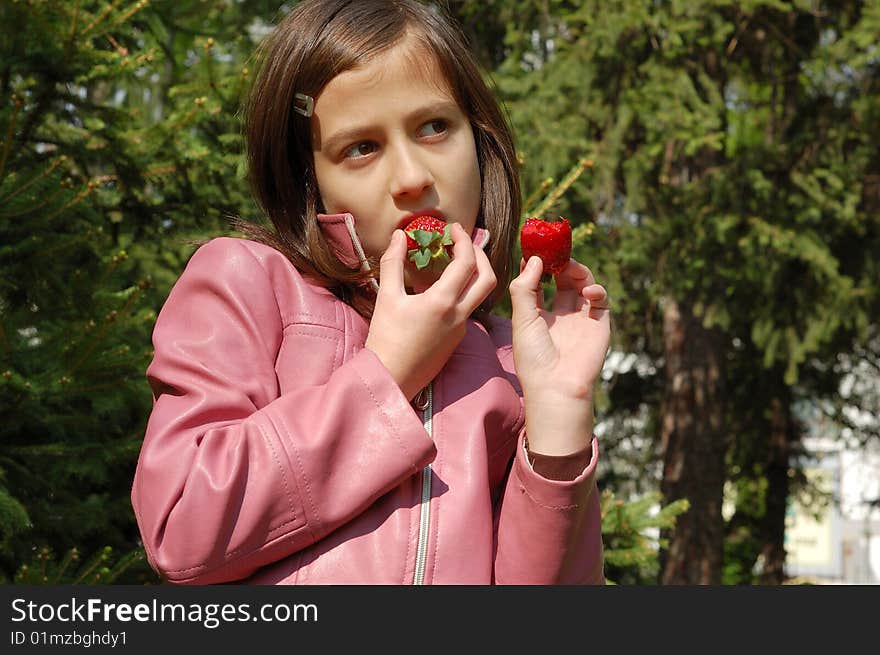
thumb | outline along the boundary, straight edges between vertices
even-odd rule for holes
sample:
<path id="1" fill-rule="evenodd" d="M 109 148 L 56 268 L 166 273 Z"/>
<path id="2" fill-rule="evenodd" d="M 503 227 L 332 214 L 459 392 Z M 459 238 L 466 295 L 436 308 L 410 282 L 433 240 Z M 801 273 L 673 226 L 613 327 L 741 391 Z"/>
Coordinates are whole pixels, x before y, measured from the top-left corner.
<path id="1" fill-rule="evenodd" d="M 513 313 L 512 319 L 515 324 L 521 321 L 529 321 L 537 315 L 541 306 L 542 289 L 540 284 L 543 264 L 540 258 L 536 256 L 532 256 L 518 276 L 510 283 L 509 288 Z"/>

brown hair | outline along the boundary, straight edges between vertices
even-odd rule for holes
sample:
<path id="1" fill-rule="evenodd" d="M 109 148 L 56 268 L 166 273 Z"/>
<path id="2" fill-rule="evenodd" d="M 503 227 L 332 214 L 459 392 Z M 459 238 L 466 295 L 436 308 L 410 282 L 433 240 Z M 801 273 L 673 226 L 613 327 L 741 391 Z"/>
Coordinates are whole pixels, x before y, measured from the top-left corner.
<path id="1" fill-rule="evenodd" d="M 500 283 L 481 309 L 489 310 L 507 288 L 521 207 L 519 179 L 512 135 L 494 95 L 488 87 L 461 31 L 438 11 L 413 0 L 304 0 L 283 18 L 257 51 L 262 62 L 245 108 L 245 130 L 250 182 L 257 200 L 276 231 L 238 220 L 237 229 L 282 251 L 301 272 L 328 289 L 369 318 L 374 300 L 362 290 L 368 273 L 348 268 L 330 252 L 315 216 L 323 210 L 314 170 L 309 119 L 294 111 L 295 93 L 317 97 L 327 83 L 340 73 L 358 67 L 412 34 L 436 58 L 454 97 L 472 125 L 481 173 L 481 207 L 477 223 L 492 232 L 487 254 Z M 375 272 L 379 262 L 370 262 Z"/>

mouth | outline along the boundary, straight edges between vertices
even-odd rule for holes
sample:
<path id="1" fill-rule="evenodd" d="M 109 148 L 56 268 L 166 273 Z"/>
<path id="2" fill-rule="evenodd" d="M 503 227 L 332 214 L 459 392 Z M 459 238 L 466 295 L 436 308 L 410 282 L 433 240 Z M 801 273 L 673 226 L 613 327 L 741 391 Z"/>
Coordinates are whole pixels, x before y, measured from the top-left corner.
<path id="1" fill-rule="evenodd" d="M 407 215 L 400 221 L 397 227 L 400 229 L 404 229 L 411 221 L 420 216 L 430 216 L 446 222 L 447 221 L 442 212 L 436 209 L 423 209 L 425 210 L 420 210 Z"/>

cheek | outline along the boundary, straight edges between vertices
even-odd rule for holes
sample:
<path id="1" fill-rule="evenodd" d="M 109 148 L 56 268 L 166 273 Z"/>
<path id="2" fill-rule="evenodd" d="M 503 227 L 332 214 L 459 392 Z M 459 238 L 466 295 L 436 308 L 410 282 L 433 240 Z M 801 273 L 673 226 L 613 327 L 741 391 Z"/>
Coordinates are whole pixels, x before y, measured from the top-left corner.
<path id="1" fill-rule="evenodd" d="M 332 168 L 316 166 L 315 171 L 315 176 L 318 188 L 318 194 L 324 213 L 335 214 L 345 212 L 357 213 L 354 209 L 355 204 L 362 205 L 361 199 L 357 185 L 350 179 Z M 355 198 L 359 201 L 354 203 Z"/>
<path id="2" fill-rule="evenodd" d="M 334 214 L 352 210 L 352 200 L 358 198 L 358 192 L 357 181 L 352 179 L 352 176 L 346 173 L 343 167 L 322 159 L 316 156 L 314 172 L 317 185 L 318 195 L 325 213 Z"/>
<path id="3" fill-rule="evenodd" d="M 355 213 L 358 237 L 365 252 L 368 256 L 382 257 L 389 243 L 383 239 L 383 235 L 376 233 L 370 224 L 362 219 L 359 219 Z"/>

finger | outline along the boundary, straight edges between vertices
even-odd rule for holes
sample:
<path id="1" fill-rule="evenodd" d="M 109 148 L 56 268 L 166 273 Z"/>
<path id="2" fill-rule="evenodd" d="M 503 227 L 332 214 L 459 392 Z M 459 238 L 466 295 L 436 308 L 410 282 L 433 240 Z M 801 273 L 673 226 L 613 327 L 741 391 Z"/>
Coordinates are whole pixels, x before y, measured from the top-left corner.
<path id="1" fill-rule="evenodd" d="M 610 327 L 610 321 L 611 313 L 609 309 L 589 306 L 588 314 L 590 318 Z"/>
<path id="2" fill-rule="evenodd" d="M 579 303 L 579 309 L 583 311 L 592 319 L 604 323 L 610 324 L 610 299 L 604 287 L 598 284 L 594 284 L 583 289 Z"/>
<path id="3" fill-rule="evenodd" d="M 497 278 L 488 258 L 481 249 L 477 248 L 475 255 L 476 267 L 476 272 L 462 294 L 461 305 L 469 316 L 488 296 L 495 288 L 497 284 Z"/>
<path id="4" fill-rule="evenodd" d="M 601 285 L 597 284 L 593 284 L 582 289 L 581 294 L 582 298 L 590 303 L 594 308 L 601 309 L 610 309 L 610 299 L 605 288 Z"/>
<path id="5" fill-rule="evenodd" d="M 379 275 L 380 283 L 379 292 L 390 293 L 404 293 L 404 262 L 406 254 L 406 238 L 402 230 L 397 229 L 393 232 L 390 242 L 380 261 L 380 271 Z"/>
<path id="6" fill-rule="evenodd" d="M 584 287 L 592 282 L 592 275 L 589 269 L 571 258 L 564 270 L 554 276 L 557 291 L 551 307 L 555 311 L 577 311 L 581 305 L 581 292 Z"/>
<path id="7" fill-rule="evenodd" d="M 453 260 L 444 270 L 434 287 L 439 291 L 452 294 L 457 300 L 476 271 L 475 247 L 470 237 L 458 223 L 451 223 L 451 234 L 453 241 Z"/>
<path id="8" fill-rule="evenodd" d="M 472 236 L 472 240 L 475 246 L 480 249 L 485 250 L 490 239 L 490 233 L 486 228 L 475 227 L 474 232 Z"/>
<path id="9" fill-rule="evenodd" d="M 575 289 L 579 294 L 581 289 L 587 286 L 595 284 L 594 276 L 589 268 L 573 259 L 570 259 L 567 266 L 559 273 L 555 275 L 557 289 L 562 290 Z"/>
<path id="10" fill-rule="evenodd" d="M 543 310 L 545 306 L 544 301 L 544 288 L 543 284 L 539 285 L 536 301 L 536 306 L 538 310 Z M 520 259 L 520 273 L 522 273 L 526 267 L 527 263 L 524 259 Z M 544 261 L 540 260 L 539 264 L 542 268 L 542 277 L 543 275 L 543 262 Z"/>
<path id="11" fill-rule="evenodd" d="M 509 288 L 514 322 L 522 321 L 529 321 L 537 316 L 541 308 L 540 302 L 541 286 L 541 276 L 543 269 L 543 262 L 536 256 L 532 256 L 527 263 L 521 265 L 521 273 L 510 283 Z"/>

